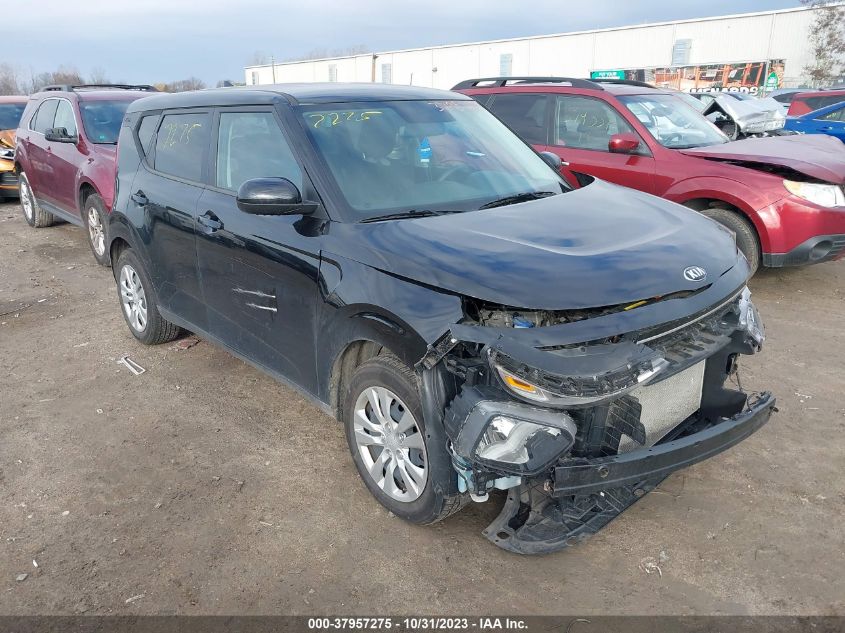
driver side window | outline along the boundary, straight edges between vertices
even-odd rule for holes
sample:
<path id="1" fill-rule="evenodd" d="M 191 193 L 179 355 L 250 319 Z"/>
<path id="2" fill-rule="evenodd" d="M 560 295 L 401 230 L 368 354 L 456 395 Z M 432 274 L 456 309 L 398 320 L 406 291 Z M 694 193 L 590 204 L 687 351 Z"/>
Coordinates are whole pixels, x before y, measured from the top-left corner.
<path id="1" fill-rule="evenodd" d="M 69 136 L 77 136 L 77 129 L 76 122 L 72 106 L 67 100 L 60 100 L 57 109 L 53 126 L 55 128 L 65 128 Z"/>
<path id="2" fill-rule="evenodd" d="M 273 114 L 269 112 L 225 112 L 220 115 L 216 175 L 216 186 L 235 192 L 247 180 L 265 177 L 287 178 L 302 190 L 302 173 L 286 140 Z"/>
<path id="3" fill-rule="evenodd" d="M 818 118 L 817 120 L 834 121 L 845 121 L 845 106 L 836 110 L 834 110 Z"/>
<path id="4" fill-rule="evenodd" d="M 555 112 L 554 131 L 554 145 L 607 152 L 610 139 L 613 135 L 621 133 L 631 133 L 636 134 L 629 124 L 611 107 L 600 99 L 570 95 L 558 95 Z"/>

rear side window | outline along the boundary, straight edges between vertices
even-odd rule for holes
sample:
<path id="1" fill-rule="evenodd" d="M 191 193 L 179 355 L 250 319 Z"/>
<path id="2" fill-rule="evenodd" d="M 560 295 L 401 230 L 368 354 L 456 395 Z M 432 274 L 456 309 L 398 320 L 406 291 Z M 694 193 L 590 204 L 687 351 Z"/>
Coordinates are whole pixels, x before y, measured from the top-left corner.
<path id="1" fill-rule="evenodd" d="M 545 95 L 512 93 L 514 94 L 497 94 L 486 106 L 495 116 L 504 122 L 510 127 L 525 141 L 532 144 L 546 145 L 548 136 L 546 127 L 549 98 Z"/>
<path id="2" fill-rule="evenodd" d="M 44 134 L 49 129 L 53 127 L 56 111 L 59 103 L 57 99 L 48 99 L 41 104 L 38 109 L 32 120 L 31 125 L 31 130 Z"/>
<path id="3" fill-rule="evenodd" d="M 835 104 L 840 102 L 845 101 L 845 94 L 837 94 L 839 95 L 811 97 L 799 100 L 804 102 L 811 110 L 815 110 Z"/>
<path id="4" fill-rule="evenodd" d="M 138 138 L 144 155 L 149 154 L 151 141 L 154 135 L 160 119 L 160 117 L 157 113 L 156 115 L 149 115 L 142 118 L 138 131 Z"/>
<path id="5" fill-rule="evenodd" d="M 845 105 L 844 107 L 832 111 L 818 118 L 818 120 L 835 121 L 845 121 Z"/>
<path id="6" fill-rule="evenodd" d="M 61 127 L 65 128 L 70 136 L 77 136 L 77 126 L 72 106 L 67 100 L 59 100 L 57 108 L 54 123 L 52 127 L 58 128 Z"/>
<path id="7" fill-rule="evenodd" d="M 156 138 L 154 168 L 158 171 L 191 181 L 201 181 L 204 162 L 210 134 L 210 116 L 206 113 L 165 115 Z"/>

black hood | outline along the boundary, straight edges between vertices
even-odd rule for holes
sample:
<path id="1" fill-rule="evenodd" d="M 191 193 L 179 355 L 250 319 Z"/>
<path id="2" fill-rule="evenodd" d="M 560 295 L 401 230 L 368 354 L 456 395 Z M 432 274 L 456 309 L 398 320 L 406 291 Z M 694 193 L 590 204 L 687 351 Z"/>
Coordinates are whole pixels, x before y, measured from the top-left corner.
<path id="1" fill-rule="evenodd" d="M 585 188 L 543 199 L 486 210 L 424 218 L 338 225 L 333 246 L 341 255 L 387 272 L 450 291 L 494 303 L 521 308 L 556 310 L 602 307 L 641 300 L 687 290 L 697 290 L 715 281 L 738 262 L 740 257 L 730 233 L 700 214 L 657 197 L 597 180 Z M 688 281 L 683 274 L 688 267 L 702 267 L 708 275 L 703 281 Z"/>

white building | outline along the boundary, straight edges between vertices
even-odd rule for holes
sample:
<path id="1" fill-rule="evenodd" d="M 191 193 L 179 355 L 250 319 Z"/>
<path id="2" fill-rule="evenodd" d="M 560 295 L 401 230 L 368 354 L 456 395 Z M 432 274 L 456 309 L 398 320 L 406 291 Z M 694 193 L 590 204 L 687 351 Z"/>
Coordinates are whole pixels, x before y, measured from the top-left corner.
<path id="1" fill-rule="evenodd" d="M 594 73 L 640 79 L 684 89 L 705 89 L 709 86 L 735 87 L 755 92 L 768 84 L 768 88 L 797 86 L 804 83 L 803 68 L 812 61 L 809 36 L 815 10 L 801 8 L 694 19 L 530 37 L 392 51 L 333 58 L 245 67 L 246 85 L 279 83 L 336 81 L 408 84 L 448 89 L 463 79 L 496 76 L 556 76 L 589 77 Z"/>

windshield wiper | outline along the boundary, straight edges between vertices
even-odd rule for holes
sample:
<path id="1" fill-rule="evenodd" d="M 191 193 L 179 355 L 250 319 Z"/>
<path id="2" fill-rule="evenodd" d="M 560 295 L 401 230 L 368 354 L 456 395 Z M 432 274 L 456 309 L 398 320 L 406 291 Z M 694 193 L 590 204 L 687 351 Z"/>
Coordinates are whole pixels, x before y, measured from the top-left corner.
<path id="1" fill-rule="evenodd" d="M 456 213 L 459 211 L 443 210 L 417 210 L 413 209 L 407 211 L 394 213 L 371 217 L 360 221 L 360 223 L 368 223 L 391 220 L 400 219 L 418 218 L 425 217 L 437 216 L 449 213 Z"/>
<path id="2" fill-rule="evenodd" d="M 526 192 L 512 195 L 501 198 L 482 205 L 479 209 L 487 209 L 509 205 L 547 197 L 555 195 L 557 193 L 550 191 L 540 191 L 536 192 Z"/>

